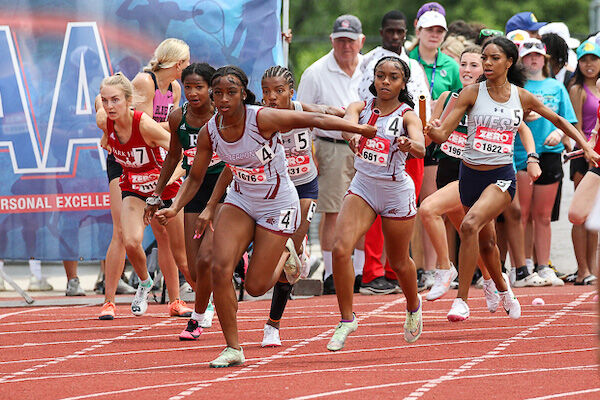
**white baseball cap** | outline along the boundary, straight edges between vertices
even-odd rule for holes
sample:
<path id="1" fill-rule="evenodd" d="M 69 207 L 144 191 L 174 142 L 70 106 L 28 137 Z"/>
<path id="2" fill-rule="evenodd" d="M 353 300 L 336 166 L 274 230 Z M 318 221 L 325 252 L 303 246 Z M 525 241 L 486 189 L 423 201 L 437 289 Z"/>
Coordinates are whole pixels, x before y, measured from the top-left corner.
<path id="1" fill-rule="evenodd" d="M 506 37 L 518 46 L 524 41 L 530 38 L 530 36 L 528 32 L 523 30 L 514 30 L 507 33 Z"/>
<path id="2" fill-rule="evenodd" d="M 561 22 L 552 22 L 540 28 L 538 32 L 541 35 L 549 33 L 554 33 L 561 37 L 567 43 L 568 47 L 572 49 L 576 49 L 581 43 L 579 40 L 570 36 L 570 32 L 568 27 L 565 23 Z"/>
<path id="3" fill-rule="evenodd" d="M 440 26 L 447 31 L 447 23 L 445 17 L 440 13 L 436 11 L 427 11 L 421 15 L 421 16 L 418 20 L 417 24 L 417 28 L 427 28 L 435 26 Z"/>
<path id="4" fill-rule="evenodd" d="M 546 55 L 546 49 L 544 44 L 539 39 L 535 38 L 529 38 L 520 43 L 519 50 L 519 57 L 522 58 L 529 54 L 536 53 Z"/>

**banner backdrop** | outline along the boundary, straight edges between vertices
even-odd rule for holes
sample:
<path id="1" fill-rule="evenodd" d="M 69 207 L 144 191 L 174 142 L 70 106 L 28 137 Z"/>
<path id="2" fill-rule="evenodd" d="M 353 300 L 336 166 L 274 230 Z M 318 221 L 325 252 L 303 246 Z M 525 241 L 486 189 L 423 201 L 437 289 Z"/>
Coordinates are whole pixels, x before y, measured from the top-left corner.
<path id="1" fill-rule="evenodd" d="M 250 88 L 260 97 L 260 78 L 267 67 L 282 63 L 280 24 L 281 0 L 102 0 L 26 0 L 17 2 L 0 0 L 0 259 L 95 260 L 104 258 L 112 232 L 105 159 L 106 155 L 99 145 L 100 132 L 95 123 L 94 98 L 98 93 L 101 79 L 120 70 L 131 79 L 147 64 L 156 46 L 167 37 L 181 38 L 190 45 L 192 61 L 205 61 L 216 67 L 233 63 L 243 68 L 250 78 Z"/>

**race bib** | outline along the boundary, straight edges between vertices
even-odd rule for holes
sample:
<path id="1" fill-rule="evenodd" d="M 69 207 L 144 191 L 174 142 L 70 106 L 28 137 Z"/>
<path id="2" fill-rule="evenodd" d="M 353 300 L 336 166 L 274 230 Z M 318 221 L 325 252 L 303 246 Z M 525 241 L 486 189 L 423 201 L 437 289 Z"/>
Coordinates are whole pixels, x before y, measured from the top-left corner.
<path id="1" fill-rule="evenodd" d="M 499 187 L 502 192 L 506 192 L 509 188 L 511 186 L 512 182 L 511 180 L 497 180 L 495 184 L 495 185 Z"/>
<path id="2" fill-rule="evenodd" d="M 288 167 L 288 173 L 291 177 L 303 175 L 310 171 L 310 157 L 307 155 L 299 155 L 297 156 L 291 156 L 287 157 Z"/>
<path id="3" fill-rule="evenodd" d="M 266 142 L 263 146 L 258 149 L 255 153 L 257 157 L 263 165 L 268 163 L 269 162 L 274 158 L 275 154 L 273 150 L 269 147 L 267 143 Z"/>
<path id="4" fill-rule="evenodd" d="M 360 154 L 360 157 L 367 162 L 380 166 L 386 166 L 388 158 L 390 146 L 390 140 L 374 137 L 374 138 L 366 140 L 366 143 Z"/>
<path id="5" fill-rule="evenodd" d="M 310 139 L 309 132 L 307 131 L 300 131 L 302 132 L 298 132 L 294 133 L 294 137 L 295 147 L 296 151 L 304 151 L 310 148 Z"/>
<path id="6" fill-rule="evenodd" d="M 265 171 L 263 166 L 256 168 L 251 169 L 228 165 L 235 177 L 239 180 L 246 183 L 257 184 L 261 184 L 266 183 L 267 179 Z"/>
<path id="7" fill-rule="evenodd" d="M 396 117 L 389 118 L 386 124 L 386 126 L 385 130 L 386 134 L 396 137 L 400 137 L 401 136 L 403 132 L 402 127 L 402 118 L 398 116 L 394 116 Z"/>
<path id="8" fill-rule="evenodd" d="M 489 154 L 512 154 L 514 132 L 510 131 L 505 131 L 479 126 L 477 128 L 473 144 L 473 148 L 478 151 Z"/>
<path id="9" fill-rule="evenodd" d="M 160 170 L 151 170 L 153 171 L 141 172 L 137 173 L 131 172 L 128 173 L 128 178 L 131 185 L 132 189 L 141 193 L 148 194 L 152 193 L 156 187 L 160 174 Z"/>
<path id="10" fill-rule="evenodd" d="M 447 141 L 441 144 L 440 147 L 441 151 L 451 157 L 458 158 L 462 158 L 462 153 L 465 147 L 467 140 L 467 134 L 462 132 L 454 131 L 449 137 Z"/>
<path id="11" fill-rule="evenodd" d="M 280 211 L 280 215 L 279 219 L 278 226 L 280 230 L 288 230 L 293 227 L 293 226 L 295 222 L 295 217 L 296 209 L 292 208 L 288 209 L 284 209 Z"/>
<path id="12" fill-rule="evenodd" d="M 184 155 L 187 159 L 187 163 L 190 167 L 192 165 L 197 151 L 197 147 L 193 147 L 184 151 Z M 209 164 L 209 168 L 217 164 L 221 161 L 217 154 L 213 152 L 211 160 Z"/>

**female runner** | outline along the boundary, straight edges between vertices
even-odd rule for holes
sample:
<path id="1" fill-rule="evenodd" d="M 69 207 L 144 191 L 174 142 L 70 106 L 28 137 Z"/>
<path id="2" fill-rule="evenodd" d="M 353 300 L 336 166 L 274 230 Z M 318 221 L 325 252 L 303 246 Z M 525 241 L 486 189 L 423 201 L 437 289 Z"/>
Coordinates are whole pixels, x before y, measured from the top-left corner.
<path id="1" fill-rule="evenodd" d="M 572 79 L 572 86 L 568 89 L 578 122 L 575 126 L 589 140 L 596 121 L 596 112 L 600 99 L 600 92 L 595 85 L 596 81 L 600 76 L 600 49 L 593 39 L 581 44 L 577 50 L 578 64 Z M 587 230 L 585 226 L 580 224 L 574 224 L 572 228 L 572 240 L 578 267 L 576 274 L 567 277 L 567 281 L 571 281 L 578 285 L 592 284 L 596 279 L 594 274 L 597 263 L 596 256 L 597 252 L 598 232 Z M 584 158 L 571 159 L 570 176 L 574 183 L 576 192 L 581 181 L 590 167 Z M 574 220 L 578 219 L 575 215 Z"/>
<path id="2" fill-rule="evenodd" d="M 181 76 L 182 69 L 189 65 L 190 54 L 188 44 L 178 39 L 169 38 L 163 41 L 155 50 L 153 57 L 142 73 L 137 74 L 133 81 L 135 95 L 133 100 L 135 109 L 143 111 L 161 124 L 163 128 L 168 129 L 167 116 L 174 104 L 179 104 L 181 93 L 181 89 L 177 81 Z M 124 266 L 125 248 L 122 242 L 121 216 L 121 193 L 119 187 L 119 182 L 114 179 L 121 176 L 122 170 L 120 164 L 116 162 L 113 155 L 109 154 L 107 158 L 107 169 L 111 201 L 111 214 L 113 222 L 113 235 L 106 255 L 105 270 L 105 302 L 101 310 L 99 319 L 113 319 L 116 311 L 114 300 L 118 282 Z M 171 244 L 177 264 L 190 279 L 183 254 L 182 241 L 182 234 L 174 235 Z M 169 314 L 187 316 L 192 311 L 181 301 L 173 302 Z M 165 265 L 171 262 L 171 256 L 164 251 L 159 253 L 159 265 Z M 158 225 L 156 229 L 166 235 L 165 231 Z M 176 295 L 179 299 L 179 293 L 177 289 Z M 169 275 L 168 280 L 174 280 Z"/>
<path id="3" fill-rule="evenodd" d="M 516 45 L 504 37 L 494 37 L 484 45 L 482 56 L 485 80 L 477 85 L 470 85 L 461 92 L 454 108 L 444 122 L 435 119 L 426 128 L 426 132 L 437 144 L 446 141 L 465 113 L 468 113 L 468 135 L 460 167 L 459 188 L 461 200 L 466 212 L 460 228 L 461 242 L 459 254 L 460 275 L 458 297 L 454 301 L 448 316 L 450 320 L 464 320 L 470 312 L 466 303 L 471 278 L 476 265 L 478 250 L 494 263 L 487 262 L 488 270 L 498 290 L 505 310 L 511 318 L 516 319 L 521 316 L 521 307 L 502 274 L 498 249 L 495 240 L 493 220 L 509 205 L 516 192 L 515 173 L 512 162 L 514 135 L 522 121 L 524 109 L 533 110 L 575 139 L 585 151 L 587 157 L 596 160 L 600 158 L 569 123 L 548 108 L 530 93 L 518 87 L 514 83 L 523 84 L 524 75 L 517 66 L 518 52 Z M 533 181 L 540 175 L 539 161 L 531 133 L 521 132 L 521 139 L 528 154 L 528 173 Z"/>
<path id="4" fill-rule="evenodd" d="M 410 70 L 407 64 L 396 56 L 380 58 L 374 69 L 374 82 L 370 89 L 375 98 L 367 102 L 354 102 L 347 107 L 345 119 L 367 123 L 377 108 L 381 116 L 376 122 L 377 134 L 375 138 L 366 141 L 359 136 L 343 132 L 343 136 L 357 156 L 355 160 L 356 173 L 346 195 L 336 223 L 333 252 L 333 273 L 341 319 L 327 347 L 331 351 L 337 351 L 342 349 L 349 334 L 357 330 L 358 322 L 352 309 L 354 277 L 351 255 L 357 241 L 371 226 L 377 215 L 381 215 L 386 255 L 407 299 L 407 314 L 404 326 L 404 337 L 407 342 L 414 342 L 419 338 L 422 328 L 422 318 L 421 299 L 417 292 L 417 277 L 415 265 L 409 254 L 409 244 L 413 229 L 416 206 L 415 191 L 413 181 L 404 170 L 405 162 L 409 153 L 415 157 L 422 158 L 425 153 L 424 139 L 420 119 L 412 109 L 414 105 L 405 85 L 410 77 Z"/>
<path id="5" fill-rule="evenodd" d="M 171 134 L 169 150 L 162 168 L 153 196 L 160 197 L 181 159 L 183 167 L 188 175 L 196 150 L 196 144 L 199 130 L 215 113 L 209 94 L 209 82 L 216 69 L 205 63 L 194 63 L 185 68 L 181 75 L 184 93 L 187 100 L 183 107 L 175 109 L 168 117 Z M 206 178 L 192 200 L 184 208 L 185 250 L 192 280 L 196 282 L 194 310 L 186 328 L 179 336 L 181 340 L 193 340 L 199 338 L 203 328 L 211 327 L 214 312 L 209 300 L 211 292 L 210 263 L 212 248 L 212 231 L 208 230 L 198 241 L 195 237 L 194 230 L 197 218 L 205 207 L 219 175 L 224 167 L 224 163 L 214 156 L 206 173 Z M 147 205 L 145 211 L 145 218 L 148 223 L 159 207 Z"/>
<path id="6" fill-rule="evenodd" d="M 146 258 L 142 245 L 144 227 L 143 214 L 145 202 L 150 198 L 156 184 L 162 163 L 162 158 L 158 147 L 168 149 L 169 135 L 158 123 L 142 112 L 131 109 L 133 90 L 131 82 L 120 72 L 110 77 L 104 79 L 100 87 L 103 109 L 99 110 L 96 117 L 97 123 L 104 133 L 101 143 L 124 169 L 120 179 L 120 186 L 122 193 L 122 202 L 121 225 L 123 242 L 128 257 L 140 281 L 137 291 L 131 306 L 132 312 L 136 315 L 143 315 L 147 308 L 147 296 L 151 289 L 153 283 L 146 269 Z M 181 303 L 178 297 L 179 289 L 176 264 L 171 256 L 161 267 L 167 283 L 167 287 L 171 301 L 169 308 L 171 316 L 178 309 L 173 306 Z M 153 222 L 154 232 L 159 248 L 165 254 L 171 255 L 167 234 L 176 235 L 181 227 L 177 222 L 171 226 L 162 235 L 162 228 L 157 222 Z M 162 200 L 169 200 L 175 196 L 180 185 L 179 177 L 175 177 L 163 195 Z"/>
<path id="7" fill-rule="evenodd" d="M 254 94 L 247 88 L 248 79 L 243 71 L 235 66 L 226 66 L 219 69 L 213 76 L 211 84 L 214 101 L 218 112 L 200 131 L 197 144 L 197 152 L 185 186 L 171 207 L 158 211 L 156 215 L 165 223 L 168 218 L 172 218 L 193 196 L 202 182 L 214 150 L 234 173 L 234 179 L 223 206 L 219 212 L 214 223 L 213 256 L 211 269 L 214 301 L 227 346 L 217 358 L 209 363 L 210 367 L 227 367 L 244 363 L 245 359 L 239 343 L 237 325 L 237 301 L 231 281 L 234 268 L 251 241 L 255 242 L 245 281 L 245 289 L 253 296 L 262 295 L 276 283 L 283 267 L 278 263 L 286 242 L 299 226 L 300 215 L 298 195 L 288 175 L 284 151 L 278 131 L 312 127 L 324 129 L 357 132 L 370 136 L 375 134 L 373 127 L 355 124 L 333 116 L 267 108 L 251 105 L 255 100 Z"/>

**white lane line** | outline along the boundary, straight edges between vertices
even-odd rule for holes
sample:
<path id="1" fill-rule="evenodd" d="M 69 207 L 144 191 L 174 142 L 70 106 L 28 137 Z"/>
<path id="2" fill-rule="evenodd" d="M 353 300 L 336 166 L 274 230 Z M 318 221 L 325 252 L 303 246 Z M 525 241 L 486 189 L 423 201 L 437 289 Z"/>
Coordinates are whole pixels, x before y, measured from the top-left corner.
<path id="1" fill-rule="evenodd" d="M 251 364 L 216 380 L 219 381 L 227 381 L 244 374 L 268 363 L 285 357 L 299 349 L 304 347 L 313 342 L 325 339 L 335 331 L 335 327 L 334 327 L 308 339 L 302 341 L 284 350 L 261 361 L 260 364 Z M 405 298 L 402 296 L 395 300 L 387 303 L 385 303 L 374 310 L 363 314 L 359 317 L 356 317 L 359 323 L 370 316 L 379 314 L 396 305 L 404 302 Z M 188 392 L 190 389 L 196 391 L 202 388 L 207 388 L 206 383 L 194 386 L 185 390 L 177 395 L 171 397 L 169 400 L 180 400 L 185 397 L 184 392 Z"/>
<path id="2" fill-rule="evenodd" d="M 565 315 L 574 308 L 582 304 L 585 299 L 593 294 L 594 292 L 582 293 L 576 300 L 574 300 L 566 305 L 552 316 L 533 326 L 517 334 L 511 338 L 504 341 L 491 351 L 481 356 L 474 358 L 453 371 L 465 372 L 474 366 L 481 363 L 486 360 L 495 356 L 502 350 L 506 350 L 509 344 L 513 344 L 507 340 L 509 340 L 518 338 L 521 339 L 544 327 L 548 326 L 559 316 L 563 316 Z M 449 374 L 448 373 L 430 381 L 428 383 L 436 384 L 436 386 L 443 382 L 451 379 L 455 377 L 457 373 Z M 405 400 L 414 400 L 420 396 L 416 393 L 424 393 L 420 391 L 414 391 L 403 399 Z M 426 388 L 428 392 L 436 387 L 429 386 Z"/>
<path id="3" fill-rule="evenodd" d="M 69 355 L 65 356 L 60 356 L 38 365 L 34 367 L 29 368 L 25 370 L 14 372 L 0 377 L 0 384 L 8 381 L 18 376 L 21 376 L 33 372 L 37 370 L 48 366 L 55 365 L 66 360 L 80 357 L 84 354 L 88 352 L 96 350 L 105 346 L 103 345 L 97 344 L 92 346 L 79 350 Z M 139 327 L 128 333 L 138 333 L 147 330 L 146 326 L 142 327 Z M 151 327 L 159 327 L 168 324 L 170 320 L 165 320 L 155 324 Z M 110 340 L 109 344 L 113 342 Z M 114 339 L 116 340 L 120 338 Z"/>
<path id="4" fill-rule="evenodd" d="M 577 391 L 560 393 L 556 394 L 539 397 L 532 398 L 526 399 L 529 400 L 545 400 L 559 398 L 563 398 L 569 396 L 592 393 L 596 392 L 600 392 L 600 388 L 591 388 L 593 389 L 581 390 Z"/>
<path id="5" fill-rule="evenodd" d="M 129 393 L 134 393 L 146 390 L 151 391 L 158 389 L 192 385 L 206 387 L 221 381 L 220 377 L 219 379 L 204 381 L 194 381 L 163 384 L 155 384 L 146 386 L 80 395 L 61 399 L 62 400 L 79 400 L 91 398 L 102 398 L 114 395 Z M 566 367 L 530 369 L 515 371 L 496 372 L 485 374 L 462 376 L 458 376 L 452 379 L 457 381 L 468 379 L 479 379 L 491 377 L 518 375 L 528 375 L 537 373 L 578 370 L 587 372 L 596 370 L 599 364 Z M 261 380 L 282 377 L 286 378 L 311 374 L 316 374 L 319 378 L 323 378 L 321 374 L 355 370 L 355 367 L 345 367 L 347 368 L 319 369 L 306 371 L 281 373 L 277 372 L 269 372 L 263 375 L 246 375 L 233 378 L 228 384 L 238 381 Z M 322 393 L 294 398 L 289 400 L 304 400 L 341 394 L 365 390 L 377 389 L 389 387 L 422 384 L 426 384 L 428 380 L 414 380 L 394 383 L 361 387 Z M 364 366 L 368 369 L 372 366 Z"/>

